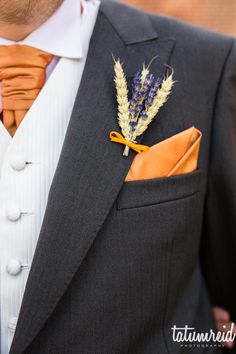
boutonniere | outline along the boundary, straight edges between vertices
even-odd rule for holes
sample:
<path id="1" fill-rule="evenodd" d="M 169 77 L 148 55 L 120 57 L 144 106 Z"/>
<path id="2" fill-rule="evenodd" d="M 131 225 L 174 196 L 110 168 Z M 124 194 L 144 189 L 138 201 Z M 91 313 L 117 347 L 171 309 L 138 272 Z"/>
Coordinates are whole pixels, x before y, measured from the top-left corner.
<path id="1" fill-rule="evenodd" d="M 120 59 L 116 60 L 113 58 L 115 63 L 114 67 L 115 75 L 115 82 L 117 95 L 118 111 L 118 121 L 122 134 L 114 131 L 110 132 L 110 137 L 111 141 L 125 145 L 123 156 L 128 156 L 130 148 L 138 152 L 146 151 L 150 147 L 136 143 L 136 139 L 146 131 L 149 125 L 157 114 L 162 106 L 165 104 L 172 90 L 174 84 L 173 75 L 173 70 L 163 78 L 155 78 L 153 74 L 150 73 L 150 68 L 151 62 L 146 68 L 143 64 L 143 69 L 135 74 L 133 81 L 131 97 L 129 101 L 129 95 L 126 77 Z"/>

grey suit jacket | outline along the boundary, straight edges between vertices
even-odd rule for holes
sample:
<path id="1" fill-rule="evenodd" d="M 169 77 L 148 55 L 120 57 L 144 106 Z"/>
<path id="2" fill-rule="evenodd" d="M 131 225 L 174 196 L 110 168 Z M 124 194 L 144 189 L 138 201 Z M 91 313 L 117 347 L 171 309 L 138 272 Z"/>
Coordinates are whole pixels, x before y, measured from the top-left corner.
<path id="1" fill-rule="evenodd" d="M 212 294 L 211 302 L 227 306 L 231 295 L 228 287 L 224 294 L 225 280 L 220 277 L 221 271 L 228 264 L 222 264 L 221 251 L 232 253 L 231 246 L 235 246 L 236 184 L 236 53 L 233 39 L 185 25 L 175 20 L 146 14 L 112 1 L 102 3 L 91 41 L 85 69 L 74 107 L 57 170 L 50 191 L 46 213 L 29 277 L 10 354 L 143 354 L 188 353 L 190 349 L 182 347 L 172 340 L 172 327 L 188 325 L 201 332 L 214 327 L 209 298 L 199 261 L 200 243 L 202 237 L 205 245 L 204 272 Z M 173 177 L 124 183 L 124 179 L 135 155 L 132 151 L 127 159 L 122 156 L 123 146 L 109 142 L 109 131 L 118 130 L 112 54 L 124 61 L 129 80 L 144 62 L 148 63 L 155 55 L 159 57 L 152 66 L 152 72 L 156 75 L 164 74 L 167 63 L 174 68 L 177 82 L 170 99 L 148 130 L 140 139 L 144 144 L 151 145 L 194 125 L 203 132 L 198 170 L 192 173 Z M 217 352 L 216 348 L 197 348 L 196 353 Z"/>

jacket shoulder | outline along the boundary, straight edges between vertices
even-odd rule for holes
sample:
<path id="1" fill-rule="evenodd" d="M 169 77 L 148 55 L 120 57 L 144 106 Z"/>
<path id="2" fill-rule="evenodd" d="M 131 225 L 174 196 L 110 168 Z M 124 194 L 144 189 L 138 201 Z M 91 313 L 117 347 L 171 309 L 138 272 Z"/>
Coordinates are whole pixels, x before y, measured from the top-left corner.
<path id="1" fill-rule="evenodd" d="M 218 54 L 216 53 L 228 52 L 235 41 L 233 37 L 228 36 L 209 30 L 203 29 L 199 27 L 188 24 L 174 18 L 155 14 L 147 13 L 134 7 L 112 0 L 102 0 L 101 5 L 101 10 L 116 30 L 120 36 L 127 43 L 134 41 L 140 42 L 142 41 L 149 40 L 155 37 L 170 37 L 175 38 L 178 43 L 184 48 L 202 51 L 211 56 Z"/>
<path id="2" fill-rule="evenodd" d="M 168 36 L 173 37 L 184 47 L 203 50 L 207 53 L 212 52 L 213 55 L 216 52 L 228 51 L 236 40 L 234 38 L 217 32 L 186 23 L 171 17 L 156 15 L 152 14 L 148 14 L 153 26 L 160 36 Z"/>

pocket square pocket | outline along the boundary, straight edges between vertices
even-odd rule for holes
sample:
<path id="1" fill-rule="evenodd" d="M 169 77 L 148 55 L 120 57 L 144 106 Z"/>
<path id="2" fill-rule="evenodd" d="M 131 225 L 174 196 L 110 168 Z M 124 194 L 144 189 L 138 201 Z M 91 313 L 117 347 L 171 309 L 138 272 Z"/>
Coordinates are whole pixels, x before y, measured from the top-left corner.
<path id="1" fill-rule="evenodd" d="M 148 151 L 142 152 L 136 155 L 133 161 L 125 180 L 126 182 L 130 181 L 141 180 L 172 176 L 194 172 L 197 169 L 199 152 L 202 135 L 200 131 L 194 127 L 192 127 L 150 147 Z"/>

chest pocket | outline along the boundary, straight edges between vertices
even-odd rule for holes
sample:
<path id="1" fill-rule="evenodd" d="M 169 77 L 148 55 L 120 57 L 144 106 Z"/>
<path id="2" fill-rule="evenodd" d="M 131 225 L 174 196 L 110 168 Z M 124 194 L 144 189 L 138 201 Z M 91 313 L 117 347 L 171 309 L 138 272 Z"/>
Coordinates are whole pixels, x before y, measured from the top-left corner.
<path id="1" fill-rule="evenodd" d="M 143 207 L 167 202 L 182 199 L 193 195 L 198 192 L 201 173 L 199 169 L 191 173 L 168 177 L 137 181 L 125 182 L 119 195 L 117 201 L 117 209 L 119 210 L 133 208 Z"/>

